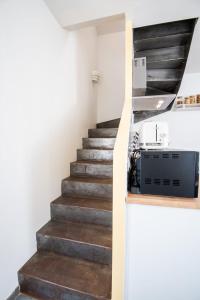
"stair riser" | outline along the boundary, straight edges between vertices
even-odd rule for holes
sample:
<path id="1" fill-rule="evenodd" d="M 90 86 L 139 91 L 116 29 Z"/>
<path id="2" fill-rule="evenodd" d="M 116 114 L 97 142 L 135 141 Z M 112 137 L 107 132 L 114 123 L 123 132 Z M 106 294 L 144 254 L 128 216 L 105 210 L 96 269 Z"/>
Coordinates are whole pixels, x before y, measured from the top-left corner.
<path id="1" fill-rule="evenodd" d="M 111 257 L 112 253 L 111 248 L 101 247 L 94 245 L 82 243 L 77 241 L 75 243 L 74 241 L 61 239 L 50 236 L 45 235 L 37 234 L 37 242 L 38 250 L 45 250 L 53 252 L 59 254 L 85 259 L 89 261 L 106 264 L 111 264 Z"/>
<path id="2" fill-rule="evenodd" d="M 78 149 L 77 152 L 77 159 L 80 160 L 105 160 L 112 161 L 113 159 L 113 150 L 102 150 L 84 149 Z"/>
<path id="3" fill-rule="evenodd" d="M 116 128 L 102 128 L 100 129 L 89 129 L 88 132 L 88 137 L 91 138 L 116 138 L 117 133 L 118 129 Z"/>
<path id="4" fill-rule="evenodd" d="M 74 181 L 70 181 L 64 180 L 62 183 L 62 193 L 63 195 L 72 196 L 92 197 L 103 198 L 111 198 L 112 196 L 112 185 L 110 184 L 103 184 L 91 183 Z"/>
<path id="5" fill-rule="evenodd" d="M 36 298 L 34 298 L 26 295 L 20 294 L 14 299 L 12 300 L 39 300 Z"/>
<path id="6" fill-rule="evenodd" d="M 114 149 L 115 139 L 116 138 L 83 138 L 83 148 L 86 149 Z"/>
<path id="7" fill-rule="evenodd" d="M 111 165 L 105 165 L 91 164 L 75 163 L 71 163 L 70 168 L 70 172 L 71 176 L 82 176 L 99 177 L 112 178 L 113 168 L 113 166 Z"/>
<path id="8" fill-rule="evenodd" d="M 59 221 L 66 221 L 77 222 L 94 224 L 107 226 L 111 227 L 112 225 L 112 212 L 110 211 L 96 210 L 98 209 L 83 208 L 70 206 L 62 205 L 57 205 L 51 204 L 51 216 L 52 220 Z"/>
<path id="9" fill-rule="evenodd" d="M 97 124 L 96 127 L 99 128 L 117 128 L 119 127 L 120 119 L 114 119 L 114 120 L 103 122 Z"/>
<path id="10" fill-rule="evenodd" d="M 60 299 L 65 300 L 98 300 L 98 298 L 77 292 L 57 285 L 52 284 L 49 282 L 42 281 L 38 279 L 29 277 L 29 276 L 24 275 L 20 274 L 18 275 L 20 286 L 21 293 L 22 292 L 31 294 L 34 297 L 43 298 L 46 300 L 56 300 Z M 102 300 L 104 300 L 103 297 Z"/>
<path id="11" fill-rule="evenodd" d="M 8 300 L 40 300 L 36 298 L 34 298 L 33 297 L 20 293 L 19 288 L 19 286 L 7 299 Z"/>

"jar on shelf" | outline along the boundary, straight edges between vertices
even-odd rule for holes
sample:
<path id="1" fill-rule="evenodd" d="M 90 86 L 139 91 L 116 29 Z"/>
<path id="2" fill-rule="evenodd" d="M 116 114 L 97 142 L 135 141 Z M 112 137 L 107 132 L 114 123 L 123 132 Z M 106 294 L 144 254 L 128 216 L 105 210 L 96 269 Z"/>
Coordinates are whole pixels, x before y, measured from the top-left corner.
<path id="1" fill-rule="evenodd" d="M 190 101 L 190 104 L 196 104 L 196 97 L 197 96 L 193 95 L 189 97 Z"/>
<path id="2" fill-rule="evenodd" d="M 190 97 L 185 97 L 184 103 L 187 105 L 190 104 Z"/>
<path id="3" fill-rule="evenodd" d="M 199 104 L 200 104 L 200 95 L 199 93 L 196 97 L 196 103 Z"/>
<path id="4" fill-rule="evenodd" d="M 176 102 L 177 105 L 183 105 L 184 103 L 184 98 L 180 96 L 181 97 L 177 97 Z"/>

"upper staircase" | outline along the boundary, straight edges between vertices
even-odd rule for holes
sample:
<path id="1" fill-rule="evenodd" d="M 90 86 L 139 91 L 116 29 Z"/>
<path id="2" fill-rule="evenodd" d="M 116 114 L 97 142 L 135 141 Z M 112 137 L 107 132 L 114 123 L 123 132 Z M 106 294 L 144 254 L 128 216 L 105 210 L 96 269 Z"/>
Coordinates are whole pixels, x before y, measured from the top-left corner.
<path id="1" fill-rule="evenodd" d="M 174 101 L 179 90 L 184 73 L 191 44 L 195 26 L 198 19 L 196 18 L 177 21 L 136 28 L 133 30 L 134 52 L 134 60 L 140 58 L 142 62 L 146 61 L 146 67 L 142 66 L 137 76 L 138 71 L 134 73 L 135 78 L 142 76 L 142 81 L 146 88 L 141 88 L 133 87 L 133 101 L 139 103 L 141 98 L 143 102 L 146 101 L 145 109 L 137 109 L 137 105 L 133 105 L 135 123 L 149 118 L 165 112 L 171 109 Z M 158 109 L 156 104 L 151 105 L 151 103 L 158 103 L 161 95 L 165 95 L 162 100 L 163 106 Z"/>
<path id="2" fill-rule="evenodd" d="M 194 30 L 197 18 L 184 20 L 148 26 L 135 28 L 133 33 L 134 41 L 134 57 L 137 58 L 146 57 L 147 73 L 147 88 L 144 95 L 177 94 L 181 83 L 185 68 L 191 43 Z"/>
<path id="3" fill-rule="evenodd" d="M 37 253 L 18 271 L 19 285 L 19 292 L 11 299 L 22 300 L 89 300 L 107 300 L 111 298 L 112 256 L 112 184 L 113 150 L 118 128 L 108 128 L 114 124 L 105 122 L 106 124 L 99 124 L 96 129 L 89 129 L 88 134 L 88 138 L 83 138 L 83 149 L 77 149 L 77 161 L 71 163 L 70 170 L 70 177 L 66 178 L 62 181 L 62 195 L 57 199 L 51 203 L 51 220 L 38 231 L 36 235 L 37 239 Z"/>

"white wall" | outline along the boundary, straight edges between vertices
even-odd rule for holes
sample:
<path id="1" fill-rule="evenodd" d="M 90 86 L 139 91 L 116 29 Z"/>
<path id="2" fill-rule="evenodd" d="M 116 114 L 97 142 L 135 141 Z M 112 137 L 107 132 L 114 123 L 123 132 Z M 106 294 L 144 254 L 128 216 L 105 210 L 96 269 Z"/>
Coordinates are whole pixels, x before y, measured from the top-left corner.
<path id="1" fill-rule="evenodd" d="M 45 1 L 62 26 L 67 26 L 113 15 L 124 13 L 132 20 L 134 27 L 138 27 L 143 26 L 184 19 L 198 17 L 200 16 L 200 1 L 196 0 L 170 0 L 166 1 L 154 0 L 149 1 L 147 0 L 99 0 L 76 0 L 72 1 L 60 0 L 45 0 Z M 200 72 L 200 61 L 199 57 L 200 45 L 200 20 L 197 26 L 197 31 L 193 40 L 193 44 L 191 49 L 192 55 L 188 63 L 186 72 L 192 73 L 195 72 Z"/>
<path id="2" fill-rule="evenodd" d="M 182 81 L 178 95 L 181 96 L 187 96 L 200 94 L 200 72 L 198 73 L 188 73 L 186 72 L 183 77 Z M 200 61 L 200 58 L 199 59 Z"/>
<path id="3" fill-rule="evenodd" d="M 169 126 L 170 144 L 170 148 L 183 149 L 192 150 L 196 150 L 200 152 L 200 136 L 199 132 L 200 116 L 200 109 L 195 111 L 170 111 L 148 119 L 147 121 L 157 120 L 158 121 L 166 121 Z M 179 91 L 179 95 L 186 96 L 198 94 L 200 93 L 200 73 L 195 73 L 191 74 L 185 74 Z M 139 122 L 133 125 L 133 131 L 137 131 L 141 126 L 143 122 Z"/>
<path id="4" fill-rule="evenodd" d="M 200 140 L 199 129 L 200 111 L 199 110 L 195 111 L 171 111 L 157 116 L 149 119 L 146 121 L 153 121 L 151 120 L 162 121 L 166 121 L 169 126 L 170 144 L 170 148 L 175 149 L 196 150 L 200 152 Z M 133 125 L 133 131 L 137 131 L 141 126 L 143 122 L 139 122 Z"/>
<path id="5" fill-rule="evenodd" d="M 0 260 L 0 299 L 5 299 L 17 287 L 17 271 L 36 250 L 35 233 L 50 217 L 50 202 L 60 195 L 61 179 L 69 175 L 69 162 L 76 159 L 76 148 L 81 145 L 81 137 L 87 135 L 87 129 L 96 123 L 96 105 L 90 75 L 96 64 L 96 32 L 94 28 L 90 28 L 75 32 L 68 33 L 59 26 L 42 0 L 21 0 L 15 1 L 7 0 L 0 2 L 0 122 L 0 137 L 1 141 L 0 154 L 1 177 L 0 182 L 0 204 L 1 208 L 0 219 L 0 243 L 1 247 Z"/>
<path id="6" fill-rule="evenodd" d="M 124 31 L 118 32 L 98 35 L 97 44 L 97 67 L 101 75 L 101 79 L 97 85 L 97 121 L 100 122 L 106 121 L 121 117 L 122 110 L 124 101 L 125 85 L 125 35 Z"/>
<path id="7" fill-rule="evenodd" d="M 200 210 L 182 209 L 136 205 L 129 204 L 127 208 L 127 260 L 126 264 L 127 268 L 126 281 L 126 295 L 125 300 L 192 300 L 200 300 L 200 288 L 199 284 L 200 270 L 199 250 L 200 240 Z"/>

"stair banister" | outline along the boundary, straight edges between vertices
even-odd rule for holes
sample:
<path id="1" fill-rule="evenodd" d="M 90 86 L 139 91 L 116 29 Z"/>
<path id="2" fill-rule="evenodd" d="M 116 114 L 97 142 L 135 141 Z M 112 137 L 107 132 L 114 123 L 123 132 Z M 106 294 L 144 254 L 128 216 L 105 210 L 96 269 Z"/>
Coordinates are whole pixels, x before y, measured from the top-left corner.
<path id="1" fill-rule="evenodd" d="M 112 300 L 125 300 L 124 293 L 125 267 L 125 202 L 127 194 L 127 159 L 128 155 L 129 133 L 132 115 L 132 47 L 133 43 L 132 38 L 132 23 L 127 20 L 125 26 L 125 97 L 124 104 L 117 136 L 114 150 L 113 163 L 113 249 L 112 258 L 113 256 L 112 265 Z"/>

